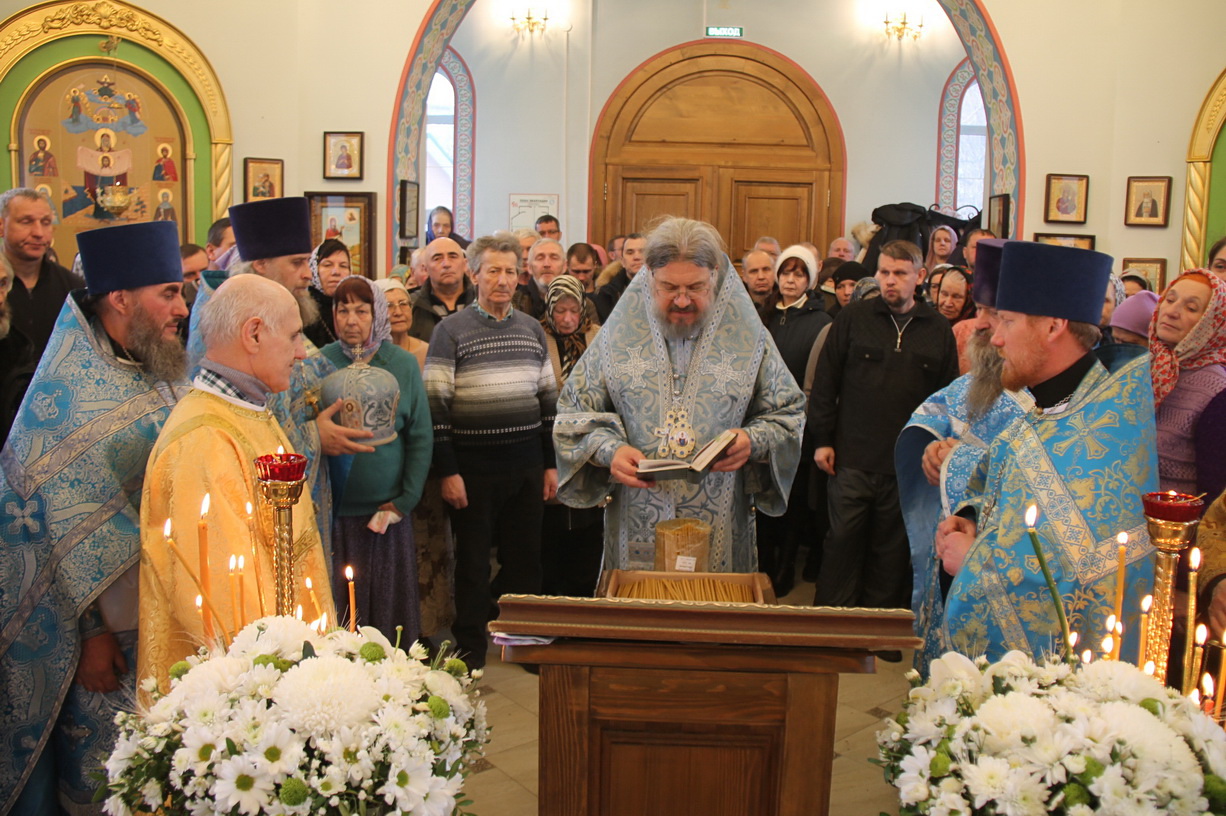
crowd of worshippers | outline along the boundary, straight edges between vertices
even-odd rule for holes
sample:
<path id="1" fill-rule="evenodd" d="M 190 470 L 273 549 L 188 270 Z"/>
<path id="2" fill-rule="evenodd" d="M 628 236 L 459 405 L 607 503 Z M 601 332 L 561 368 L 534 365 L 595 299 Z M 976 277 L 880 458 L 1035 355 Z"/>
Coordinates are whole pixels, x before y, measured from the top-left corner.
<path id="1" fill-rule="evenodd" d="M 485 664 L 488 625 L 503 593 L 592 595 L 602 569 L 655 569 L 655 524 L 693 517 L 710 525 L 709 570 L 767 573 L 778 597 L 792 592 L 798 573 L 816 584 L 815 605 L 916 609 L 923 658 L 951 649 L 997 658 L 1012 648 L 1043 655 L 1059 630 L 1024 534 L 1024 507 L 1038 505 L 1038 529 L 1074 628 L 1099 629 L 1114 590 L 1116 533 L 1126 530 L 1130 602 L 1152 570 L 1140 495 L 1155 488 L 1221 497 L 1226 481 L 1226 238 L 1209 251 L 1209 268 L 1181 273 L 1158 295 L 1143 274 L 1114 275 L 1109 255 L 936 228 L 925 246 L 888 241 L 866 269 L 863 246 L 840 236 L 826 250 L 762 238 L 734 265 L 712 225 L 667 217 L 646 232 L 564 245 L 558 219 L 544 215 L 531 230 L 461 238 L 446 208 L 430 212 L 426 244 L 380 281 L 351 274 L 349 248 L 334 238 L 312 246 L 306 199 L 284 197 L 236 205 L 209 230 L 205 246 L 180 245 L 174 223 L 135 223 L 81 232 L 72 272 L 51 256 L 51 209 L 35 190 L 0 195 L 0 387 L 6 442 L 0 458 L 4 536 L 0 559 L 1 811 L 44 812 L 52 801 L 88 802 L 94 770 L 115 739 L 112 713 L 146 680 L 166 689 L 170 668 L 211 637 L 271 612 L 273 516 L 255 488 L 254 458 L 281 448 L 308 456 L 307 487 L 293 514 L 297 575 L 310 582 L 306 618 L 345 624 L 346 567 L 355 571 L 356 621 L 430 641 L 449 631 L 473 669 Z M 322 403 L 323 381 L 352 366 L 383 369 L 399 393 L 386 437 L 340 422 L 341 401 Z M 684 459 L 729 429 L 733 441 L 701 478 L 654 481 L 641 470 L 646 459 Z M 1207 581 L 1205 608 L 1219 631 L 1226 622 L 1226 582 Z M 225 570 L 230 554 L 250 560 L 234 579 Z M 1207 512 L 1223 526 L 1226 508 L 1219 497 Z M 207 611 L 195 604 L 200 586 L 210 586 Z M 192 572 L 208 552 L 208 574 Z"/>

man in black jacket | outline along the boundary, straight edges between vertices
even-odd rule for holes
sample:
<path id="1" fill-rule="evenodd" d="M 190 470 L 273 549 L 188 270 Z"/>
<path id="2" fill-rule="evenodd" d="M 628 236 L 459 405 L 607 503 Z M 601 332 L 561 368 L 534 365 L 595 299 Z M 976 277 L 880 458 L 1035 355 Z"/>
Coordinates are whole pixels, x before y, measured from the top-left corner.
<path id="1" fill-rule="evenodd" d="M 825 541 L 815 605 L 897 608 L 909 606 L 911 578 L 908 543 L 900 510 L 893 456 L 895 441 L 915 408 L 958 375 L 957 348 L 949 323 L 932 308 L 916 298 L 916 289 L 925 276 L 920 248 L 908 241 L 892 241 L 881 247 L 876 276 L 883 296 L 850 304 L 837 314 L 819 359 L 809 405 L 809 422 L 817 447 L 814 460 L 829 476 L 830 531 Z"/>
<path id="2" fill-rule="evenodd" d="M 0 195 L 0 248 L 13 272 L 8 301 L 13 326 L 34 344 L 36 357 L 41 357 L 68 293 L 86 285 L 83 279 L 51 260 L 48 255 L 53 235 L 53 212 L 47 200 L 32 188 L 15 188 Z"/>

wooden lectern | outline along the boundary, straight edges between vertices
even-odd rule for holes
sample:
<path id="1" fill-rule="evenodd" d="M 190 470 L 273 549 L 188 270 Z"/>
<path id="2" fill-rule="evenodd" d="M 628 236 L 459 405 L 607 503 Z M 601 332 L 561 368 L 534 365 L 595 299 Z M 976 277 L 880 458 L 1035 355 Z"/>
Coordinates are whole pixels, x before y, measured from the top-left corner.
<path id="1" fill-rule="evenodd" d="M 911 611 L 819 608 L 753 604 L 507 595 L 500 598 L 500 617 L 489 625 L 494 635 L 556 638 L 550 644 L 503 645 L 503 660 L 540 665 L 540 815 L 552 816 L 796 816 L 828 813 L 839 673 L 874 672 L 873 651 L 917 648 Z"/>

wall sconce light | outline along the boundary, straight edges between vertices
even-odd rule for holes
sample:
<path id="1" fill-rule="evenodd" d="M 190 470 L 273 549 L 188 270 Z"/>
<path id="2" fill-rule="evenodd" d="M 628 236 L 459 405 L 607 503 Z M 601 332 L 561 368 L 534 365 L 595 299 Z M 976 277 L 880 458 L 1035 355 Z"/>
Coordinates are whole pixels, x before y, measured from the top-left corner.
<path id="1" fill-rule="evenodd" d="M 922 34 L 923 24 L 922 17 L 918 26 L 912 25 L 907 21 L 907 17 L 905 12 L 903 12 L 900 20 L 892 23 L 888 14 L 884 20 L 885 32 L 888 38 L 892 37 L 901 42 L 906 36 L 913 40 L 918 40 Z"/>
<path id="2" fill-rule="evenodd" d="M 547 27 L 549 19 L 547 9 L 543 16 L 535 16 L 532 9 L 528 8 L 522 13 L 512 12 L 511 19 L 511 24 L 515 31 L 521 33 L 526 32 L 530 34 L 544 33 Z"/>

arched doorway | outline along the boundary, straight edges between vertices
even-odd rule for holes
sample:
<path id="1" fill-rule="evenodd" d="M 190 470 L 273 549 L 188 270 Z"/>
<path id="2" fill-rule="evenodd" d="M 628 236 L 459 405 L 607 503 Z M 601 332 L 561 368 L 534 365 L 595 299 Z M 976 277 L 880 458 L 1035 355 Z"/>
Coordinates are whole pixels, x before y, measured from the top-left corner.
<path id="1" fill-rule="evenodd" d="M 1226 191 L 1219 190 L 1211 196 L 1211 181 L 1215 178 L 1220 183 L 1226 179 L 1226 160 L 1222 159 L 1226 148 L 1221 142 L 1224 134 L 1222 110 L 1226 107 L 1226 71 L 1222 71 L 1203 102 L 1194 127 L 1187 156 L 1187 176 L 1180 267 L 1175 274 L 1182 270 L 1199 268 L 1207 262 L 1205 255 L 1211 244 L 1226 226 Z"/>
<path id="2" fill-rule="evenodd" d="M 1011 194 L 1010 236 L 1021 234 L 1025 203 L 1024 142 L 1014 80 L 999 37 L 983 5 L 984 0 L 937 0 L 954 26 L 978 78 L 987 114 L 990 155 L 987 188 L 994 194 Z M 452 36 L 476 0 L 431 0 L 406 56 L 404 69 L 393 103 L 386 188 L 389 201 L 395 200 L 400 181 L 419 179 L 418 151 L 428 85 Z M 394 262 L 396 246 L 405 242 L 399 238 L 402 214 L 392 206 L 387 211 L 387 254 L 389 264 Z M 593 199 L 598 191 L 589 191 Z"/>
<path id="3" fill-rule="evenodd" d="M 729 242 L 729 254 L 738 259 L 759 235 L 770 234 L 785 244 L 811 240 L 821 246 L 842 232 L 842 206 L 845 165 L 843 140 L 837 117 L 817 84 L 799 67 L 771 50 L 745 43 L 701 41 L 677 46 L 647 61 L 623 81 L 607 102 L 596 125 L 590 163 L 592 199 L 588 234 L 605 235 L 641 231 L 659 215 L 681 215 L 711 222 Z"/>

